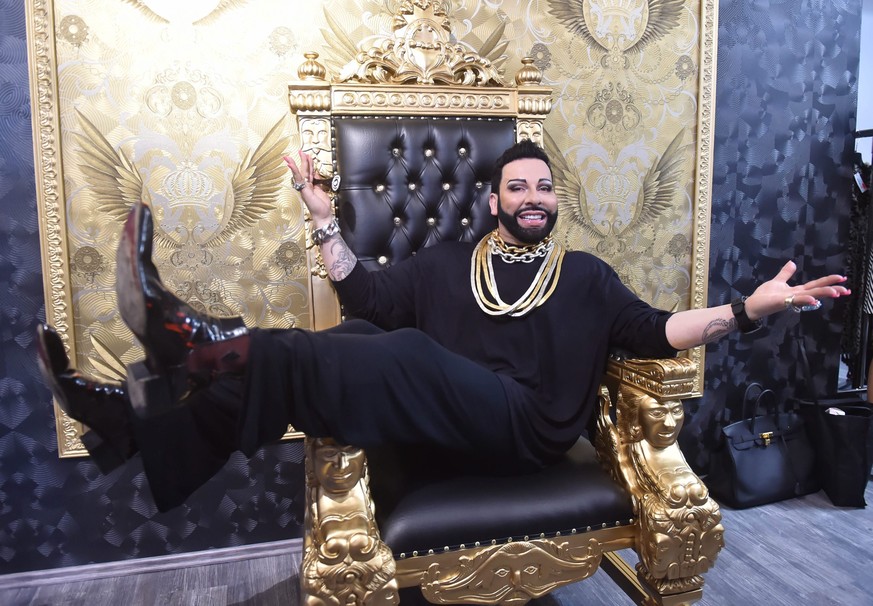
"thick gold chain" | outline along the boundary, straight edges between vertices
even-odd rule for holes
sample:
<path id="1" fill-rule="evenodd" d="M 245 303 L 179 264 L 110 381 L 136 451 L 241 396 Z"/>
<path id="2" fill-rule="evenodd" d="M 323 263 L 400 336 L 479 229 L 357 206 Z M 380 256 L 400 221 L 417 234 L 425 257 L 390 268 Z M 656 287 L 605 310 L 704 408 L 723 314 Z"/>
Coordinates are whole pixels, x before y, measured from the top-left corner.
<path id="1" fill-rule="evenodd" d="M 547 301 L 555 289 L 559 278 L 565 251 L 560 244 L 549 239 L 541 254 L 539 250 L 540 244 L 533 247 L 510 247 L 513 251 L 501 240 L 496 243 L 494 239 L 499 237 L 496 231 L 483 238 L 474 250 L 471 261 L 471 288 L 477 303 L 484 313 L 495 316 L 507 315 L 513 317 L 523 316 Z M 518 258 L 517 261 L 530 262 L 535 258 L 545 256 L 528 289 L 512 304 L 505 303 L 500 296 L 494 274 L 492 259 L 495 246 L 500 247 L 507 254 L 514 252 L 518 255 L 528 257 L 533 254 L 533 258 Z M 504 254 L 500 254 L 501 258 L 505 258 Z"/>

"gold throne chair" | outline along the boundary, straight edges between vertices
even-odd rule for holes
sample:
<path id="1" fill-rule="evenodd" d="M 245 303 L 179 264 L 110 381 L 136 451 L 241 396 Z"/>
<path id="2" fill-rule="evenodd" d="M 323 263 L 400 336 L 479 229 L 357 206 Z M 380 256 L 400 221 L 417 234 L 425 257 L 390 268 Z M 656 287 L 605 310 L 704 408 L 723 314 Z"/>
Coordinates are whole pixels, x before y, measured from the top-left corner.
<path id="1" fill-rule="evenodd" d="M 692 395 L 695 364 L 688 359 L 643 360 L 611 359 L 588 439 L 582 437 L 563 461 L 538 473 L 517 477 L 432 473 L 434 466 L 401 452 L 369 459 L 359 448 L 306 437 L 306 523 L 300 576 L 302 601 L 309 606 L 397 604 L 399 587 L 419 587 L 425 599 L 432 603 L 523 604 L 561 586 L 587 578 L 601 565 L 637 603 L 690 605 L 702 596 L 702 574 L 712 565 L 724 542 L 719 510 L 673 440 L 648 439 L 647 426 L 669 414 L 682 426 L 682 398 Z M 479 240 L 496 225 L 487 208 L 492 164 L 501 151 L 522 137 L 542 142 L 544 120 L 551 108 L 551 90 L 541 85 L 541 73 L 527 58 L 512 85 L 505 84 L 489 60 L 451 41 L 449 19 L 432 1 L 399 2 L 394 34 L 370 42 L 332 79 L 316 53 L 308 53 L 289 89 L 291 112 L 296 115 L 302 146 L 315 160 L 318 175 L 330 188 L 343 235 L 359 260 L 372 272 L 397 262 L 424 247 L 445 239 Z M 309 243 L 313 328 L 326 329 L 342 321 L 342 312 L 316 248 Z M 640 561 L 633 570 L 617 552 L 626 548 L 635 551 Z"/>

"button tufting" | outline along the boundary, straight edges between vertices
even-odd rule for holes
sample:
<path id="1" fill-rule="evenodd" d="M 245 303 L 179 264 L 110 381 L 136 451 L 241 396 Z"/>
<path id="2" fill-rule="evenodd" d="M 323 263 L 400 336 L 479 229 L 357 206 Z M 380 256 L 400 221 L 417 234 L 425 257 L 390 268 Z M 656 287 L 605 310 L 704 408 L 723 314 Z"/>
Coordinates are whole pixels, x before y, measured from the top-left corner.
<path id="1" fill-rule="evenodd" d="M 400 217 L 394 217 L 393 221 L 395 225 L 399 225 L 398 226 L 401 224 L 401 221 Z"/>
<path id="2" fill-rule="evenodd" d="M 467 219 L 466 217 L 461 219 L 461 225 L 465 227 L 469 225 L 470 222 L 468 218 Z"/>
<path id="3" fill-rule="evenodd" d="M 375 187 L 375 191 L 378 192 L 383 192 L 385 189 L 385 185 L 381 184 L 380 184 Z"/>
<path id="4" fill-rule="evenodd" d="M 427 219 L 427 224 L 430 226 L 434 226 L 436 222 L 436 220 L 432 217 L 431 217 Z"/>
<path id="5" fill-rule="evenodd" d="M 387 257 L 385 256 L 379 256 L 377 260 L 380 265 L 386 265 L 388 261 Z"/>
<path id="6" fill-rule="evenodd" d="M 433 154 L 433 150 L 429 149 L 425 149 L 424 153 L 425 157 L 431 157 Z"/>
<path id="7" fill-rule="evenodd" d="M 413 192 L 416 188 L 416 184 L 414 183 L 409 183 L 408 185 L 408 189 Z"/>
<path id="8" fill-rule="evenodd" d="M 392 155 L 395 157 L 399 157 L 400 155 L 400 149 L 398 148 L 393 148 L 392 151 Z"/>
<path id="9" fill-rule="evenodd" d="M 442 188 L 445 192 L 446 191 L 450 190 L 451 186 L 449 183 L 444 183 L 442 184 Z"/>
<path id="10" fill-rule="evenodd" d="M 475 184 L 475 188 L 477 189 L 481 189 L 483 186 L 483 182 L 479 181 L 478 180 Z"/>
<path id="11" fill-rule="evenodd" d="M 467 149 L 463 147 L 458 148 L 458 152 L 459 156 L 466 156 L 467 154 Z"/>

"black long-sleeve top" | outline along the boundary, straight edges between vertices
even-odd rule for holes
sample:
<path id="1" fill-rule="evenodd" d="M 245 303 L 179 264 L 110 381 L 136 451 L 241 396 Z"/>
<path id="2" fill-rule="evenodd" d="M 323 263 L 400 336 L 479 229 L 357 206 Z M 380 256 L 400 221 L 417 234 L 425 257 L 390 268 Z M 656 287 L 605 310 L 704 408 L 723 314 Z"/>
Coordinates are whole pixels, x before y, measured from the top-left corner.
<path id="1" fill-rule="evenodd" d="M 421 330 L 443 346 L 499 374 L 510 399 L 536 403 L 519 408 L 527 418 L 517 420 L 538 437 L 540 456 L 564 452 L 586 428 L 610 348 L 620 348 L 644 357 L 673 357 L 677 352 L 666 339 L 665 325 L 671 314 L 651 307 L 625 287 L 609 264 L 586 252 L 567 252 L 557 287 L 547 302 L 521 318 L 489 316 L 479 308 L 471 289 L 471 260 L 475 243 L 447 242 L 421 250 L 417 255 L 383 271 L 369 273 L 359 263 L 347 278 L 334 284 L 347 313 L 388 330 L 410 326 Z M 493 261 L 495 278 L 502 300 L 513 302 L 529 287 L 541 262 L 508 264 L 495 255 Z"/>

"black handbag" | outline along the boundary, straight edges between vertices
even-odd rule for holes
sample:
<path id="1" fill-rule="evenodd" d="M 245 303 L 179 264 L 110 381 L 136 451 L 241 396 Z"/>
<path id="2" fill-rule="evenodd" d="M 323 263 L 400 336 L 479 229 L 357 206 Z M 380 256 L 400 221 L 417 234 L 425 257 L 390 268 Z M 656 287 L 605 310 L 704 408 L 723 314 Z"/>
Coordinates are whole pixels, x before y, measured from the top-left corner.
<path id="1" fill-rule="evenodd" d="M 753 382 L 745 391 L 742 410 L 742 419 L 721 429 L 720 445 L 712 453 L 710 471 L 706 481 L 711 493 L 720 501 L 734 508 L 745 508 L 804 495 L 819 490 L 820 486 L 816 472 L 814 451 L 807 435 L 803 420 L 796 410 L 781 410 L 773 391 Z M 767 408 L 762 414 L 762 406 Z"/>
<path id="2" fill-rule="evenodd" d="M 846 393 L 834 397 L 818 398 L 815 391 L 811 369 L 804 344 L 799 340 L 799 358 L 806 377 L 807 388 L 811 396 L 810 400 L 798 400 L 799 409 L 805 420 L 816 455 L 818 475 L 825 493 L 834 505 L 850 507 L 866 507 L 864 495 L 873 464 L 873 408 L 858 393 Z"/>

